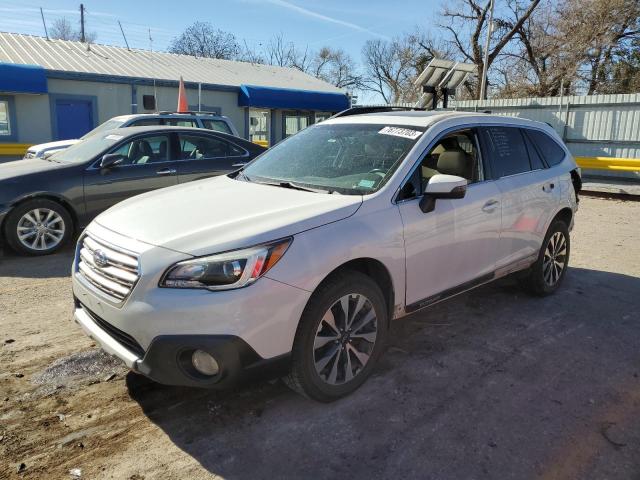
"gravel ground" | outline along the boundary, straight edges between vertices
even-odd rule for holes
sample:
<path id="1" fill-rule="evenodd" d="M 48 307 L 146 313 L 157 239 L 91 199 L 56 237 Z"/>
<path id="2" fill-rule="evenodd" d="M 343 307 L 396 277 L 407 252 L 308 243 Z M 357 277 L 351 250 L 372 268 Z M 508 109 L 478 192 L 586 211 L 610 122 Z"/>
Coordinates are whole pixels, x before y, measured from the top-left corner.
<path id="1" fill-rule="evenodd" d="M 509 279 L 473 291 L 393 323 L 391 345 L 375 375 L 354 395 L 330 405 L 316 404 L 291 392 L 279 382 L 255 384 L 225 393 L 158 386 L 130 373 L 98 350 L 71 320 L 70 279 L 71 249 L 47 258 L 21 258 L 5 253 L 0 263 L 0 478 L 112 478 L 116 479 L 213 478 L 311 478 L 530 479 L 640 479 L 640 203 L 584 197 L 573 234 L 571 268 L 562 289 L 551 298 L 539 299 L 522 294 Z"/>

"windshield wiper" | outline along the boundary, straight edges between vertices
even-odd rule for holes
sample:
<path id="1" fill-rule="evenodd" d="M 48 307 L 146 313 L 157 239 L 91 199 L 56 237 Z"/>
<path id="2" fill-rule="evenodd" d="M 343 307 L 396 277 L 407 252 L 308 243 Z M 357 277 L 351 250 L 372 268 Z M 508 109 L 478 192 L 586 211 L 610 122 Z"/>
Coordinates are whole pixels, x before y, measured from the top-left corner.
<path id="1" fill-rule="evenodd" d="M 262 184 L 276 186 L 284 188 L 310 192 L 317 193 L 330 194 L 335 193 L 331 190 L 321 189 L 316 189 L 300 185 L 296 183 L 288 181 L 278 181 L 276 182 L 256 182 Z"/>

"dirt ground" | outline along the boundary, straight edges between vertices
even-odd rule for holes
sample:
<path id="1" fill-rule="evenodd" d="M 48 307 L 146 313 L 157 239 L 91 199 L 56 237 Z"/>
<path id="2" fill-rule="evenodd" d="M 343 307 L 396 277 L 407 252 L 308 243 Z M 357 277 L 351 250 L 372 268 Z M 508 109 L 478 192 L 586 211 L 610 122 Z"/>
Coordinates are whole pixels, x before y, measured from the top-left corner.
<path id="1" fill-rule="evenodd" d="M 522 294 L 509 279 L 486 286 L 393 323 L 391 345 L 375 375 L 354 395 L 330 405 L 314 403 L 291 392 L 280 382 L 255 384 L 227 393 L 158 386 L 127 372 L 119 364 L 101 353 L 71 320 L 70 268 L 72 249 L 47 258 L 20 258 L 7 253 L 0 257 L 0 478 L 103 478 L 126 479 L 276 478 L 565 479 L 640 479 L 640 203 L 584 197 L 573 234 L 571 268 L 562 289 L 552 298 L 538 299 Z"/>

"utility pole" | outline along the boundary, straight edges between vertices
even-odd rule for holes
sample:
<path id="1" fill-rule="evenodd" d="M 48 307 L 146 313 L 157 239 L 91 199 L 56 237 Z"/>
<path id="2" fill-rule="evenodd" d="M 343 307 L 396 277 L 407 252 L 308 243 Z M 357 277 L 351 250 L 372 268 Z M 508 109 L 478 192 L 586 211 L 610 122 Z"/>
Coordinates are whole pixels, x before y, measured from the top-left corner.
<path id="1" fill-rule="evenodd" d="M 485 48 L 482 74 L 481 83 L 480 100 L 484 100 L 486 97 L 486 89 L 487 79 L 488 65 L 490 42 L 493 26 L 494 0 L 489 0 L 489 18 Z"/>
<path id="2" fill-rule="evenodd" d="M 45 32 L 45 37 L 46 35 L 47 40 L 49 40 L 49 38 L 46 24 L 44 16 L 42 7 L 40 7 L 40 10 L 43 24 Z"/>
<path id="3" fill-rule="evenodd" d="M 81 39 L 80 37 L 81 42 L 85 43 L 85 23 L 84 14 L 85 10 L 83 4 L 80 4 L 81 30 Z"/>

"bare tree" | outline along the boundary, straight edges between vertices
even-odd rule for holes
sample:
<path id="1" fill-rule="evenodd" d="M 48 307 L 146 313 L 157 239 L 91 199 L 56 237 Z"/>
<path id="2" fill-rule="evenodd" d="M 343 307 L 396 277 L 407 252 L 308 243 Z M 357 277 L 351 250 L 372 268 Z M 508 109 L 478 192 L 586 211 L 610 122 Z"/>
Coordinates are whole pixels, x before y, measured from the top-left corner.
<path id="1" fill-rule="evenodd" d="M 66 17 L 62 17 L 55 20 L 52 26 L 49 30 L 49 34 L 50 38 L 54 39 L 75 41 L 79 41 L 81 38 L 80 31 L 75 29 L 70 21 Z M 94 43 L 97 38 L 96 32 L 85 32 L 85 43 Z"/>
<path id="2" fill-rule="evenodd" d="M 450 43 L 456 48 L 458 56 L 465 61 L 475 64 L 479 73 L 484 70 L 484 52 L 483 43 L 488 27 L 488 18 L 489 0 L 483 6 L 476 0 L 459 0 L 457 8 L 446 8 L 442 14 L 444 22 L 441 26 L 448 34 Z M 504 16 L 499 14 L 494 17 L 494 21 L 497 28 L 492 31 L 492 41 L 487 62 L 487 70 L 518 32 L 540 2 L 539 0 L 513 2 L 516 8 L 505 12 L 510 16 Z M 475 98 L 480 98 L 480 83 L 477 81 L 475 88 Z M 496 13 L 501 12 L 499 7 Z"/>
<path id="3" fill-rule="evenodd" d="M 313 55 L 309 71 L 312 75 L 336 86 L 340 88 L 357 89 L 362 86 L 362 77 L 358 72 L 354 61 L 343 49 L 333 49 L 330 47 L 323 47 Z"/>
<path id="4" fill-rule="evenodd" d="M 196 22 L 190 26 L 179 36 L 173 39 L 169 48 L 169 52 L 178 54 L 193 55 L 191 56 L 223 59 L 235 59 L 240 53 L 241 49 L 234 35 L 214 28 L 212 24 L 208 22 Z"/>
<path id="5" fill-rule="evenodd" d="M 285 39 L 282 32 L 273 36 L 266 45 L 265 58 L 266 63 L 277 66 L 294 68 L 306 72 L 311 68 L 311 56 L 307 45 L 304 50 L 297 48 L 295 44 Z"/>

